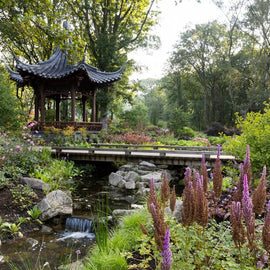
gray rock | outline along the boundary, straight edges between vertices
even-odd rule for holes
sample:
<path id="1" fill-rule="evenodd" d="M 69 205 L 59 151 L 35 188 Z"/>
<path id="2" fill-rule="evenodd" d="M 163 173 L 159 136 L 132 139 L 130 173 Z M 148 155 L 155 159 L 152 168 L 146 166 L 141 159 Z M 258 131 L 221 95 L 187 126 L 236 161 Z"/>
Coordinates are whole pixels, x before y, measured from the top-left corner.
<path id="1" fill-rule="evenodd" d="M 145 206 L 141 205 L 135 204 L 131 204 L 131 208 L 136 209 L 141 209 Z"/>
<path id="2" fill-rule="evenodd" d="M 120 188 L 125 188 L 126 181 L 122 179 L 121 179 L 117 186 Z"/>
<path id="3" fill-rule="evenodd" d="M 181 200 L 176 200 L 176 203 L 175 208 L 173 212 L 171 211 L 170 207 L 166 207 L 165 209 L 165 213 L 170 216 L 172 216 L 179 222 L 181 222 L 181 213 L 183 206 L 183 201 Z"/>
<path id="4" fill-rule="evenodd" d="M 41 232 L 41 233 L 45 234 L 49 234 L 53 233 L 53 229 L 51 227 L 44 225 L 42 225 Z"/>
<path id="5" fill-rule="evenodd" d="M 0 255 L 0 263 L 4 263 L 4 256 Z"/>
<path id="6" fill-rule="evenodd" d="M 138 169 L 141 170 L 145 170 L 152 171 L 156 169 L 156 165 L 152 163 L 144 161 L 143 161 L 139 163 Z"/>
<path id="7" fill-rule="evenodd" d="M 121 171 L 129 171 L 135 167 L 136 167 L 136 165 L 130 164 L 126 164 L 122 166 L 118 169 Z"/>
<path id="8" fill-rule="evenodd" d="M 119 170 L 114 173 L 118 174 L 123 177 L 127 174 L 126 173 L 125 171 L 121 171 Z"/>
<path id="9" fill-rule="evenodd" d="M 114 209 L 112 213 L 113 217 L 114 217 L 127 215 L 135 212 L 137 210 L 133 210 L 119 209 L 115 209 L 115 211 Z"/>
<path id="10" fill-rule="evenodd" d="M 151 189 L 142 187 L 137 191 L 136 195 L 140 196 L 147 195 L 148 195 L 150 190 Z"/>
<path id="11" fill-rule="evenodd" d="M 130 181 L 125 183 L 125 188 L 130 190 L 135 189 L 136 185 L 134 181 Z"/>
<path id="12" fill-rule="evenodd" d="M 146 186 L 147 183 L 143 182 L 136 182 L 136 188 L 139 189 Z"/>
<path id="13" fill-rule="evenodd" d="M 46 183 L 39 179 L 27 177 L 21 177 L 20 181 L 21 181 L 22 184 L 24 184 L 28 185 L 33 188 L 35 189 L 44 190 L 49 190 L 51 187 L 51 185 Z"/>
<path id="14" fill-rule="evenodd" d="M 66 193 L 60 190 L 56 190 L 49 193 L 42 201 L 37 204 L 38 209 L 42 211 L 42 212 L 40 216 L 40 220 L 44 221 L 52 218 L 59 215 L 71 215 L 72 213 L 72 201 L 71 196 L 70 196 Z"/>
<path id="15" fill-rule="evenodd" d="M 159 182 L 162 180 L 162 172 L 160 171 L 156 171 L 158 172 L 153 172 L 146 175 L 141 176 L 141 181 L 144 182 L 150 183 L 151 179 L 155 180 L 154 181 L 154 183 Z"/>
<path id="16" fill-rule="evenodd" d="M 111 173 L 109 176 L 109 183 L 114 186 L 118 186 L 119 182 L 124 179 L 123 178 L 121 175 L 120 175 L 116 173 Z"/>
<path id="17" fill-rule="evenodd" d="M 37 244 L 38 246 L 38 241 L 35 239 L 31 238 L 27 238 L 26 241 L 26 243 L 30 245 L 32 248 L 36 246 Z"/>
<path id="18" fill-rule="evenodd" d="M 145 175 L 151 173 L 152 173 L 152 171 L 140 170 L 137 171 L 139 175 Z"/>
<path id="19" fill-rule="evenodd" d="M 140 177 L 139 178 L 139 174 L 133 171 L 131 171 L 127 173 L 124 178 L 127 182 L 132 181 L 136 182 Z"/>

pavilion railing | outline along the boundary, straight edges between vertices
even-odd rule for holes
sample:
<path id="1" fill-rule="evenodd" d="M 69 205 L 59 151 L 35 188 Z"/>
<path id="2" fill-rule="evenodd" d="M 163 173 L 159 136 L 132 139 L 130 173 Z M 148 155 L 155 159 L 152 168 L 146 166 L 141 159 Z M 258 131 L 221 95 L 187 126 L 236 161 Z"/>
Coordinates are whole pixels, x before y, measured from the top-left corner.
<path id="1" fill-rule="evenodd" d="M 38 123 L 35 127 L 35 129 L 41 131 L 45 129 L 46 128 L 52 127 L 60 129 L 64 129 L 68 127 L 74 127 L 74 130 L 78 130 L 80 128 L 84 128 L 88 131 L 100 131 L 102 128 L 102 123 L 100 122 L 83 122 L 65 121 L 48 121 L 44 122 L 38 122 Z"/>

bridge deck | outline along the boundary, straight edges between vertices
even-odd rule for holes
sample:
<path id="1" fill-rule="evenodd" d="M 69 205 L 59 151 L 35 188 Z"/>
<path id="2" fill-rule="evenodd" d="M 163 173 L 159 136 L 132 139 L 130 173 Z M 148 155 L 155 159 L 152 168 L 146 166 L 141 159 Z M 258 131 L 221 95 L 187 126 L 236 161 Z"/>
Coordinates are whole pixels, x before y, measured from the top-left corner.
<path id="1" fill-rule="evenodd" d="M 200 166 L 202 155 L 203 152 L 208 165 L 210 168 L 214 165 L 217 155 L 217 151 L 209 151 L 216 149 L 206 148 L 201 149 L 192 147 L 192 150 L 175 150 L 169 147 L 168 151 L 162 148 L 168 148 L 165 146 L 158 146 L 163 150 L 153 149 L 155 147 L 147 146 L 143 146 L 148 149 L 133 149 L 137 147 L 129 145 L 125 147 L 122 145 L 118 146 L 114 146 L 115 148 L 100 148 L 100 144 L 98 147 L 91 148 L 57 147 L 53 147 L 52 151 L 55 155 L 64 157 L 68 157 L 68 159 L 75 161 L 92 161 L 115 162 L 137 162 L 141 160 L 152 160 L 156 164 L 174 165 L 195 166 Z M 227 155 L 221 153 L 220 160 L 224 163 L 235 160 L 235 156 Z M 105 145 L 111 147 L 113 146 L 109 145 Z M 123 148 L 116 148 L 117 147 L 121 147 Z"/>

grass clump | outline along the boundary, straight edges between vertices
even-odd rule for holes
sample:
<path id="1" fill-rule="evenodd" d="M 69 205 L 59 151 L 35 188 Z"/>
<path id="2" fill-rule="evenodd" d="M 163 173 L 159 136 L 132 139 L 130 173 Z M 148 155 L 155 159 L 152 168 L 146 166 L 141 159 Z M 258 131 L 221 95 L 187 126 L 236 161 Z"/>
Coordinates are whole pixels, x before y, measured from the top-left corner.
<path id="1" fill-rule="evenodd" d="M 138 220 L 144 223 L 147 223 L 149 219 L 149 214 L 146 209 L 141 209 L 129 215 L 122 218 L 120 223 L 117 227 L 111 234 L 107 242 L 108 247 L 100 250 L 98 246 L 94 247 L 86 260 L 84 264 L 84 269 L 94 269 L 105 270 L 109 269 L 112 270 L 116 270 L 127 269 L 127 264 L 125 256 L 129 250 L 130 251 L 139 247 L 138 239 L 143 235 Z"/>

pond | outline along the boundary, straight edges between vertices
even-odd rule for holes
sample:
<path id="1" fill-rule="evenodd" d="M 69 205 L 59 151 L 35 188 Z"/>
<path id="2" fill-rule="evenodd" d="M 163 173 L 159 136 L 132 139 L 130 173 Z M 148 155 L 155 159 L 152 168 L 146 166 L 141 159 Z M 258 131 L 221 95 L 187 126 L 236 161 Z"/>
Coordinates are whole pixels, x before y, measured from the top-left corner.
<path id="1" fill-rule="evenodd" d="M 39 232 L 34 232 L 21 239 L 3 244 L 0 248 L 0 261 L 2 256 L 16 265 L 18 270 L 31 269 L 37 269 L 37 263 L 40 262 L 41 266 L 47 261 L 50 265 L 53 270 L 67 260 L 70 255 L 71 261 L 75 261 L 77 257 L 83 258 L 95 242 L 95 236 L 92 221 L 92 217 L 96 215 L 98 201 L 103 200 L 108 195 L 110 212 L 115 209 L 130 209 L 132 203 L 136 203 L 136 199 L 132 192 L 125 192 L 108 186 L 108 176 L 110 172 L 110 168 L 105 169 L 104 165 L 100 164 L 101 168 L 97 168 L 96 173 L 92 175 L 85 176 L 80 182 L 79 186 L 73 194 L 74 209 L 72 217 L 66 220 L 66 225 L 58 225 L 53 227 L 55 233 L 47 235 Z M 1 270 L 7 270 L 12 269 L 4 262 L 0 267 Z M 80 253 L 78 256 L 76 253 Z"/>

